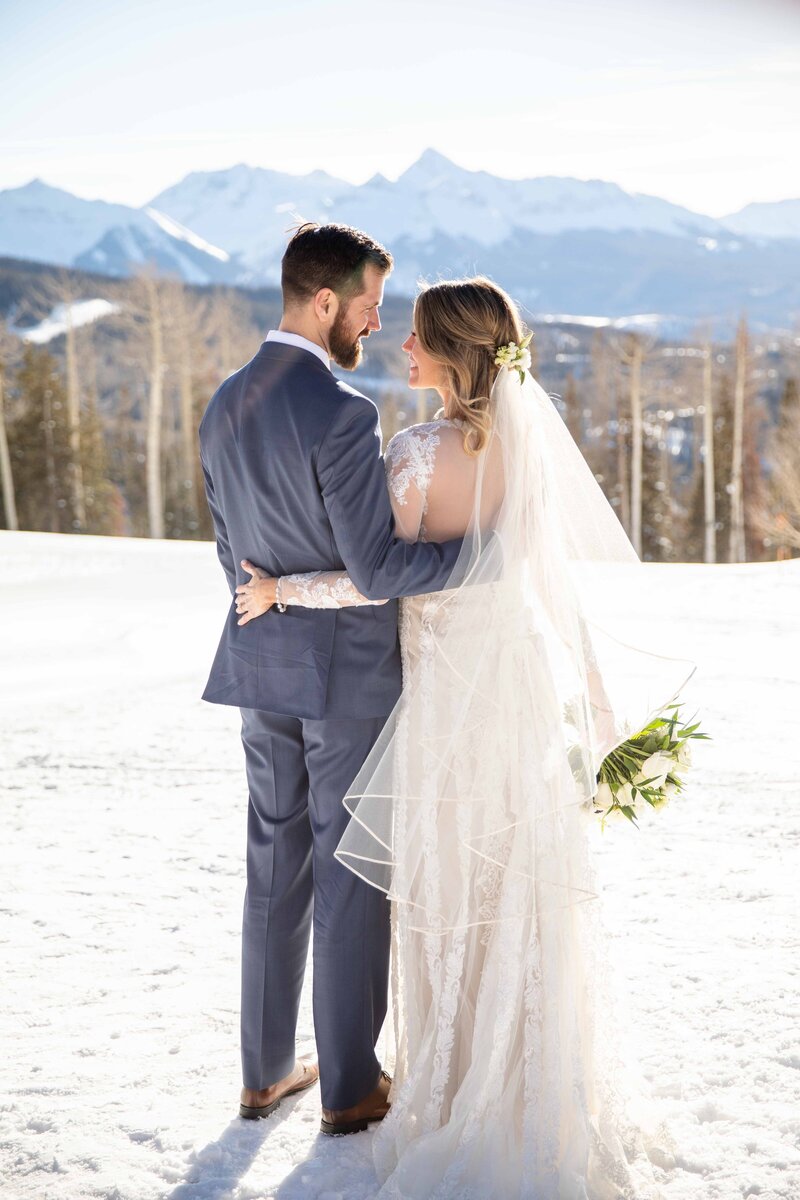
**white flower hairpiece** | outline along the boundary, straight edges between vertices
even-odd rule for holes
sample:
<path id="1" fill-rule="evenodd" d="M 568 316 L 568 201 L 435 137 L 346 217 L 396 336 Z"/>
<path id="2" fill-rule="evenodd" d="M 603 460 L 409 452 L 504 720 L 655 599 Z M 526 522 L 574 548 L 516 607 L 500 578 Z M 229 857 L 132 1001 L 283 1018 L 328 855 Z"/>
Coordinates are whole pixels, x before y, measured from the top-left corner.
<path id="1" fill-rule="evenodd" d="M 506 367 L 510 370 L 514 369 L 518 371 L 520 378 L 520 382 L 524 382 L 524 372 L 530 370 L 532 362 L 528 347 L 534 334 L 530 333 L 518 345 L 513 341 L 507 344 L 496 348 L 496 355 L 493 363 L 499 367 Z"/>

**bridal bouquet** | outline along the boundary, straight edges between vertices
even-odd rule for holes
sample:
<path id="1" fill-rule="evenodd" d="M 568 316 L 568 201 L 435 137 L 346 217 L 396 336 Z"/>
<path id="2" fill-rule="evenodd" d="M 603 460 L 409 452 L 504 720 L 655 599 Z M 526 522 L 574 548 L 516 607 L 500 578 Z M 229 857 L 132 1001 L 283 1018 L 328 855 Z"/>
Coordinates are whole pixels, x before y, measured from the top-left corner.
<path id="1" fill-rule="evenodd" d="M 681 704 L 674 704 L 656 717 L 640 732 L 618 746 L 603 759 L 597 778 L 598 788 L 593 801 L 594 813 L 601 815 L 601 829 L 607 820 L 624 817 L 635 824 L 648 805 L 657 811 L 683 790 L 685 773 L 691 764 L 691 740 L 709 739 L 699 728 L 700 723 L 684 724 L 680 716 Z"/>

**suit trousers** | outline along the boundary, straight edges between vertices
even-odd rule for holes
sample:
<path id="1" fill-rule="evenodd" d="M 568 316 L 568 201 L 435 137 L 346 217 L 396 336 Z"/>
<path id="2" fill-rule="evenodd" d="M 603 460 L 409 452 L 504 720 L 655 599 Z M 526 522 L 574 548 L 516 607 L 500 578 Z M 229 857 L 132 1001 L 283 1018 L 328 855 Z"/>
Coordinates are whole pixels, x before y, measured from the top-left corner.
<path id="1" fill-rule="evenodd" d="M 381 1069 L 374 1049 L 386 1014 L 390 942 L 390 907 L 387 898 L 334 859 L 334 851 L 350 817 L 342 802 L 387 718 L 312 720 L 252 709 L 241 709 L 248 788 L 247 886 L 243 919 L 241 1040 L 244 1086 L 260 1091 L 288 1075 L 295 1063 L 296 1025 L 313 921 L 313 1009 L 323 1107 L 342 1110 L 359 1102 L 376 1086 Z"/>

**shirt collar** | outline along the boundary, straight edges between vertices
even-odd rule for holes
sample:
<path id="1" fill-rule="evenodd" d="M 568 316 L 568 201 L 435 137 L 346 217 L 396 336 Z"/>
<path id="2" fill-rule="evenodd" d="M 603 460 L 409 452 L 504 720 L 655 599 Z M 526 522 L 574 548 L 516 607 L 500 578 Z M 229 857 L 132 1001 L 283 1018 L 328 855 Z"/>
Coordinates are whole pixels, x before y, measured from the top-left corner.
<path id="1" fill-rule="evenodd" d="M 326 368 L 330 370 L 330 361 L 329 357 L 322 347 L 302 336 L 294 333 L 277 330 L 270 330 L 265 338 L 266 342 L 275 342 L 288 345 L 311 352 L 321 361 Z"/>

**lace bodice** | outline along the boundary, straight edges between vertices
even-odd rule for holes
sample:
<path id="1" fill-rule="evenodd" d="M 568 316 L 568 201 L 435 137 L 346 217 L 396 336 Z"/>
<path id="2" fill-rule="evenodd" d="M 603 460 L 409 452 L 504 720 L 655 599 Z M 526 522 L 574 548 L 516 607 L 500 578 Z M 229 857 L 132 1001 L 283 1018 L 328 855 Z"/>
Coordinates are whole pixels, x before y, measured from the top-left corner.
<path id="1" fill-rule="evenodd" d="M 426 520 L 432 481 L 454 456 L 463 455 L 463 423 L 448 419 L 441 419 L 400 430 L 388 443 L 384 457 L 389 494 L 395 521 L 396 536 L 408 542 L 427 541 Z M 358 591 L 347 572 L 339 570 L 290 574 L 281 579 L 281 599 L 283 603 L 315 608 L 339 608 L 383 603 L 387 600 L 368 600 Z M 446 462 L 441 461 L 440 450 L 443 443 L 447 444 Z"/>

